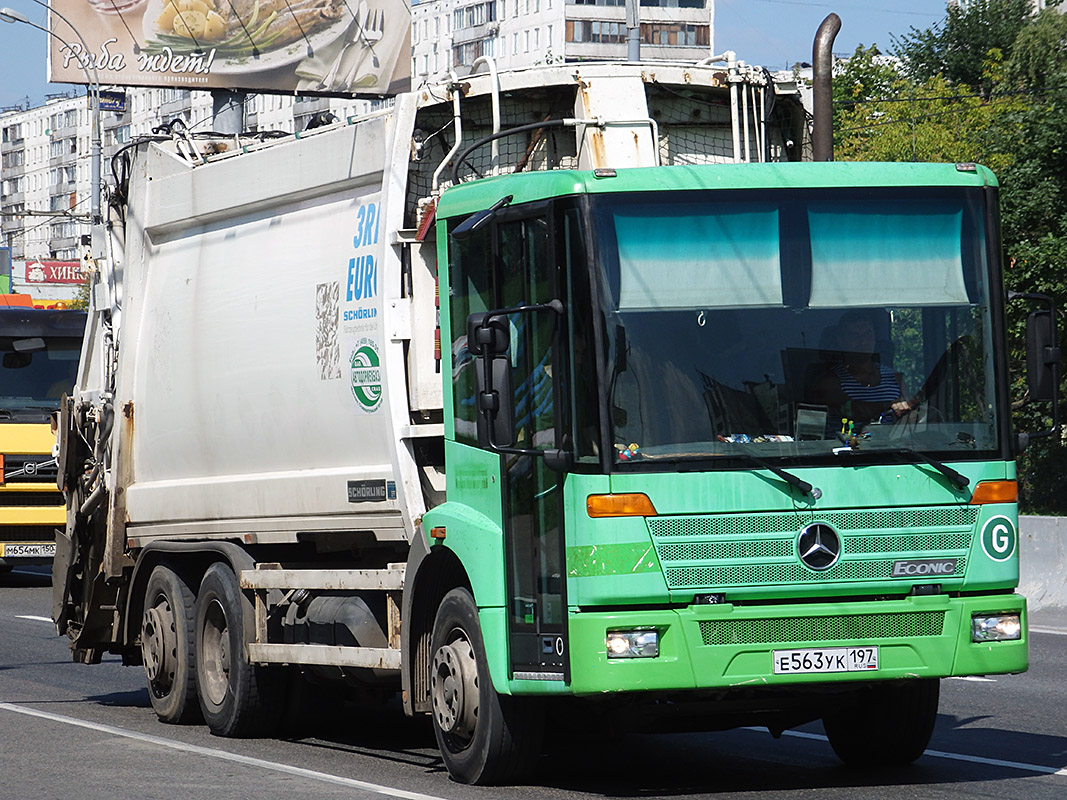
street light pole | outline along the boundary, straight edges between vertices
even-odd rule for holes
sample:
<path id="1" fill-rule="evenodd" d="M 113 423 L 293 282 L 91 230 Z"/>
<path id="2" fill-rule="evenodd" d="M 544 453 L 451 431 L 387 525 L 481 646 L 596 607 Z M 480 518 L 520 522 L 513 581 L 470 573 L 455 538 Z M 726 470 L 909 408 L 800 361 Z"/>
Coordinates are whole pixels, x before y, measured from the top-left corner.
<path id="1" fill-rule="evenodd" d="M 639 0 L 626 0 L 627 36 L 627 61 L 634 63 L 640 62 L 641 57 L 640 24 L 640 11 Z"/>
<path id="2" fill-rule="evenodd" d="M 89 94 L 91 113 L 91 138 L 90 147 L 91 169 L 91 224 L 96 225 L 102 222 L 101 209 L 102 188 L 101 171 L 101 161 L 102 155 L 100 109 L 100 85 L 97 69 L 90 56 L 88 46 L 81 34 L 67 18 L 41 0 L 32 1 L 46 8 L 65 22 L 77 36 L 82 46 L 82 55 L 76 60 L 85 73 L 89 86 Z M 53 31 L 33 22 L 22 13 L 9 8 L 0 8 L 0 20 L 11 23 L 17 22 L 25 24 L 42 31 L 56 39 L 70 51 L 74 50 L 72 45 Z"/>

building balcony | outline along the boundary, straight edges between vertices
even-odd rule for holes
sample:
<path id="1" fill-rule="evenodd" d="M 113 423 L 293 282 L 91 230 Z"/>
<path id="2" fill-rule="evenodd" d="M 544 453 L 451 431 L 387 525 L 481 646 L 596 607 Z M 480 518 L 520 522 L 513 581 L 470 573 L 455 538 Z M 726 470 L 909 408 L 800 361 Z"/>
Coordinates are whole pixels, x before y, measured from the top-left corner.
<path id="1" fill-rule="evenodd" d="M 79 236 L 64 236 L 62 237 L 53 237 L 49 239 L 49 247 L 51 251 L 69 250 L 79 245 Z"/>
<path id="2" fill-rule="evenodd" d="M 499 29 L 499 24 L 495 22 L 492 22 L 453 31 L 452 36 L 452 41 L 453 45 L 461 44 L 476 40 L 488 38 L 496 34 Z"/>
<path id="3" fill-rule="evenodd" d="M 162 103 L 159 107 L 158 119 L 162 121 L 170 120 L 177 116 L 190 113 L 192 109 L 192 101 L 188 94 L 184 97 L 182 97 Z"/>

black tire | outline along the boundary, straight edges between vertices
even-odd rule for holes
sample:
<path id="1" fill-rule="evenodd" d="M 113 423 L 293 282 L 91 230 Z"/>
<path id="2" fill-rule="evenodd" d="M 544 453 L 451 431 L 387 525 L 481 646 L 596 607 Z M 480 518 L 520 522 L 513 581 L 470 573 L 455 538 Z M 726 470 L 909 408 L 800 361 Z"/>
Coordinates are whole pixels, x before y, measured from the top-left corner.
<path id="1" fill-rule="evenodd" d="M 285 675 L 279 668 L 251 665 L 246 657 L 243 604 L 249 602 L 242 597 L 235 572 L 225 563 L 215 563 L 205 572 L 196 601 L 196 634 L 195 639 L 196 667 L 200 704 L 204 719 L 213 734 L 228 737 L 269 736 L 277 729 L 283 707 L 282 699 Z"/>
<path id="2" fill-rule="evenodd" d="M 474 599 L 467 589 L 454 589 L 445 596 L 437 610 L 431 642 L 431 674 L 430 679 L 434 733 L 447 770 L 454 780 L 468 784 L 492 785 L 514 781 L 529 772 L 540 753 L 544 726 L 544 705 L 530 699 L 498 694 L 492 687 Z"/>
<path id="3" fill-rule="evenodd" d="M 197 698 L 197 683 L 194 648 L 194 612 L 195 596 L 184 580 L 168 566 L 158 565 L 151 572 L 146 586 L 141 631 L 141 649 L 152 707 L 161 722 L 175 724 L 186 724 L 200 721 L 201 713 Z"/>
<path id="4" fill-rule="evenodd" d="M 888 767 L 909 764 L 923 754 L 930 740 L 936 720 L 939 697 L 939 679 L 917 679 L 879 685 L 850 695 L 840 701 L 840 705 L 822 719 L 831 747 L 845 764 L 855 767 Z"/>

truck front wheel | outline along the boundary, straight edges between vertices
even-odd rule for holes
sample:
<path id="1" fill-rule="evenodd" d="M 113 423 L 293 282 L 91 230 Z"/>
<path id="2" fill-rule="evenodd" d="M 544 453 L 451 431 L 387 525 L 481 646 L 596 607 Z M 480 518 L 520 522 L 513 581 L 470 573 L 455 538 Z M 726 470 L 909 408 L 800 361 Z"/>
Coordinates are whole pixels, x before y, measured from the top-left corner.
<path id="1" fill-rule="evenodd" d="M 936 720 L 939 697 L 939 679 L 916 679 L 878 685 L 847 695 L 833 711 L 824 715 L 823 722 L 828 739 L 837 756 L 850 767 L 880 767 L 904 765 L 917 759 L 928 746 Z"/>
<path id="2" fill-rule="evenodd" d="M 544 716 L 540 706 L 528 698 L 500 695 L 494 690 L 489 673 L 475 602 L 467 589 L 454 589 L 446 595 L 437 610 L 431 643 L 432 660 L 430 681 L 434 732 L 446 767 L 452 778 L 463 783 L 488 785 L 512 781 L 527 772 L 540 752 Z"/>
<path id="3" fill-rule="evenodd" d="M 184 580 L 168 566 L 158 565 L 151 572 L 146 588 L 141 630 L 141 650 L 152 707 L 162 722 L 179 724 L 198 721 L 200 714 L 197 696 L 193 630 L 195 597 Z"/>
<path id="4" fill-rule="evenodd" d="M 253 665 L 245 659 L 245 644 L 243 602 L 236 576 L 227 564 L 217 563 L 211 566 L 204 575 L 196 601 L 196 663 L 200 705 L 205 721 L 213 734 L 230 737 L 271 734 L 278 724 L 282 710 L 281 693 L 284 687 L 284 677 L 276 668 Z"/>

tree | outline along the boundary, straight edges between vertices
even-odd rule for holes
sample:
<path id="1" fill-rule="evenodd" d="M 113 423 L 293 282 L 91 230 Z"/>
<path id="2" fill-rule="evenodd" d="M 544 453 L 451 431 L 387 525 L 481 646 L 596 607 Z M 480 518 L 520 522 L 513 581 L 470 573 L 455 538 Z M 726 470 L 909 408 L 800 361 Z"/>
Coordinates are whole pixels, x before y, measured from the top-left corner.
<path id="1" fill-rule="evenodd" d="M 851 57 L 837 61 L 834 66 L 833 98 L 835 145 L 841 142 L 838 132 L 842 129 L 844 122 L 843 117 L 850 114 L 856 106 L 872 100 L 889 96 L 893 93 L 895 85 L 903 78 L 894 60 L 882 55 L 876 46 L 865 47 L 860 43 Z"/>
<path id="2" fill-rule="evenodd" d="M 956 6 L 949 8 L 945 22 L 923 31 L 912 27 L 909 33 L 893 38 L 893 54 L 900 58 L 909 77 L 920 82 L 940 75 L 950 84 L 959 87 L 966 86 L 987 93 L 992 88 L 984 73 L 984 65 L 988 53 L 995 48 L 1010 58 L 1012 45 L 1032 13 L 1032 0 L 975 0 L 964 7 Z"/>
<path id="3" fill-rule="evenodd" d="M 1067 79 L 1067 15 L 1059 13 L 1051 8 L 1047 8 L 1022 29 L 1016 39 L 1007 68 L 1007 79 L 1020 87 L 1034 92 L 1062 85 Z"/>
<path id="4" fill-rule="evenodd" d="M 883 96 L 857 103 L 838 114 L 836 156 L 843 160 L 948 162 L 973 162 L 985 164 L 995 171 L 1001 170 L 1011 161 L 1013 148 L 1010 142 L 988 136 L 996 120 L 1020 108 L 1019 97 L 1011 95 L 997 96 L 987 100 L 968 90 L 961 93 L 940 76 L 935 76 L 920 83 L 898 76 Z M 986 67 L 986 74 L 991 76 L 1002 69 L 995 50 Z"/>
<path id="5" fill-rule="evenodd" d="M 1067 301 L 1067 16 L 1050 11 L 1032 17 L 1027 0 L 987 0 L 950 11 L 943 25 L 895 39 L 901 75 L 887 86 L 871 80 L 869 59 L 861 58 L 852 69 L 862 77 L 848 79 L 836 96 L 843 104 L 837 113 L 836 156 L 842 160 L 975 161 L 990 166 L 999 177 L 1006 288 L 1053 295 L 1061 312 L 1059 329 L 1066 327 L 1062 313 Z M 1034 442 L 1018 460 L 1022 508 L 1029 513 L 1067 514 L 1067 442 L 1061 432 Z M 1012 302 L 1007 309 L 1013 399 L 1024 397 L 1025 317 L 1032 306 Z M 1048 428 L 1047 406 L 1034 404 L 1016 409 L 1015 430 L 1036 431 Z"/>

